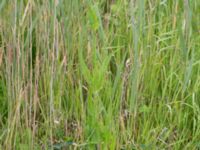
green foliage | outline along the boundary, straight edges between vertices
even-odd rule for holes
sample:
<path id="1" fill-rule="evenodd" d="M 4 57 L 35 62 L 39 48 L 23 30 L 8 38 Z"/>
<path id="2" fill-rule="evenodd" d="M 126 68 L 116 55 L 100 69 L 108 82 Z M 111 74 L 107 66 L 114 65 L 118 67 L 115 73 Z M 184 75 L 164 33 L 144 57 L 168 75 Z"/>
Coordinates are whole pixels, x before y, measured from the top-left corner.
<path id="1" fill-rule="evenodd" d="M 200 42 L 199 29 L 200 20 L 199 16 L 200 0 L 194 0 L 164 0 L 160 1 L 156 0 L 44 0 L 17 0 L 13 1 L 1 0 L 0 5 L 0 149 L 10 150 L 15 149 L 23 150 L 30 149 L 109 149 L 113 150 L 118 149 L 198 149 L 200 137 L 200 60 Z"/>

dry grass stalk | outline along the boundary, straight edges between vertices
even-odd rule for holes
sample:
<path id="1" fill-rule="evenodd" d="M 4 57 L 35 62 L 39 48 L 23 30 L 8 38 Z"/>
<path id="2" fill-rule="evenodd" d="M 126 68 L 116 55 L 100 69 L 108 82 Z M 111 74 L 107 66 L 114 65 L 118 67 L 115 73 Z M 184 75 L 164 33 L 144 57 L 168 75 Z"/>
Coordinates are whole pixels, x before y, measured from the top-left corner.
<path id="1" fill-rule="evenodd" d="M 121 106 L 120 110 L 121 116 L 124 120 L 124 121 L 126 120 L 128 116 L 128 112 L 126 107 L 127 103 L 127 92 L 129 80 L 129 78 L 131 70 L 131 63 L 130 59 L 127 59 L 125 69 L 123 76 L 123 85 L 122 89 L 121 102 Z"/>
<path id="2" fill-rule="evenodd" d="M 0 67 L 1 67 L 3 60 L 2 62 L 3 58 L 3 50 L 4 49 L 0 48 Z"/>

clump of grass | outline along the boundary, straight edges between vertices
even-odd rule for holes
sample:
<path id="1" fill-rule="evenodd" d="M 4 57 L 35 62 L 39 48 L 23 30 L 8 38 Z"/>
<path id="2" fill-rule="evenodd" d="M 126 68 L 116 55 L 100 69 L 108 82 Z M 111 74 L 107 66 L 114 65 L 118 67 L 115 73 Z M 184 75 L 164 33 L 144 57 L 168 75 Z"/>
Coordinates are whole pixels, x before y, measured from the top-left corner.
<path id="1" fill-rule="evenodd" d="M 171 1 L 135 0 L 128 1 L 124 0 L 101 0 L 97 1 L 85 0 L 81 1 L 51 0 L 47 1 L 35 0 L 16 0 L 12 2 L 3 0 L 0 3 L 0 145 L 0 149 L 125 149 L 198 149 L 200 137 L 200 104 L 198 100 L 200 96 L 200 67 L 199 58 L 200 41 L 199 30 L 200 18 L 198 17 L 200 4 L 198 0 L 191 1 L 187 0 L 182 1 L 178 0 Z"/>

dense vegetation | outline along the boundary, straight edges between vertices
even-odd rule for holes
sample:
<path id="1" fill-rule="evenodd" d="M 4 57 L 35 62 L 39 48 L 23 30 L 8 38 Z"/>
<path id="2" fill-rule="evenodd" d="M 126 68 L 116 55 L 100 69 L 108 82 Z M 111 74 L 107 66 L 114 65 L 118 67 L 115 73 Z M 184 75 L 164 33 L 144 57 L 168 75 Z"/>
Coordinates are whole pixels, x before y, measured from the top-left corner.
<path id="1" fill-rule="evenodd" d="M 10 150 L 65 149 L 146 149 L 187 149 L 191 150 L 200 148 L 200 22 L 200 0 L 195 0 L 0 0 L 0 149 Z"/>

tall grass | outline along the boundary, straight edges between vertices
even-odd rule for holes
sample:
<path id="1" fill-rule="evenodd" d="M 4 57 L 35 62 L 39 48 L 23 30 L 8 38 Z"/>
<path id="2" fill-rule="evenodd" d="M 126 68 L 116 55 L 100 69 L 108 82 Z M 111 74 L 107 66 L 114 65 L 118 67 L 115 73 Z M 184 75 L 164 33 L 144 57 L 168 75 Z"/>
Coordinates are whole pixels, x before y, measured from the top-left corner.
<path id="1" fill-rule="evenodd" d="M 0 0 L 0 145 L 0 149 L 12 150 L 45 149 L 196 149 L 200 148 L 200 41 L 200 0 L 194 0 L 60 0 Z"/>

